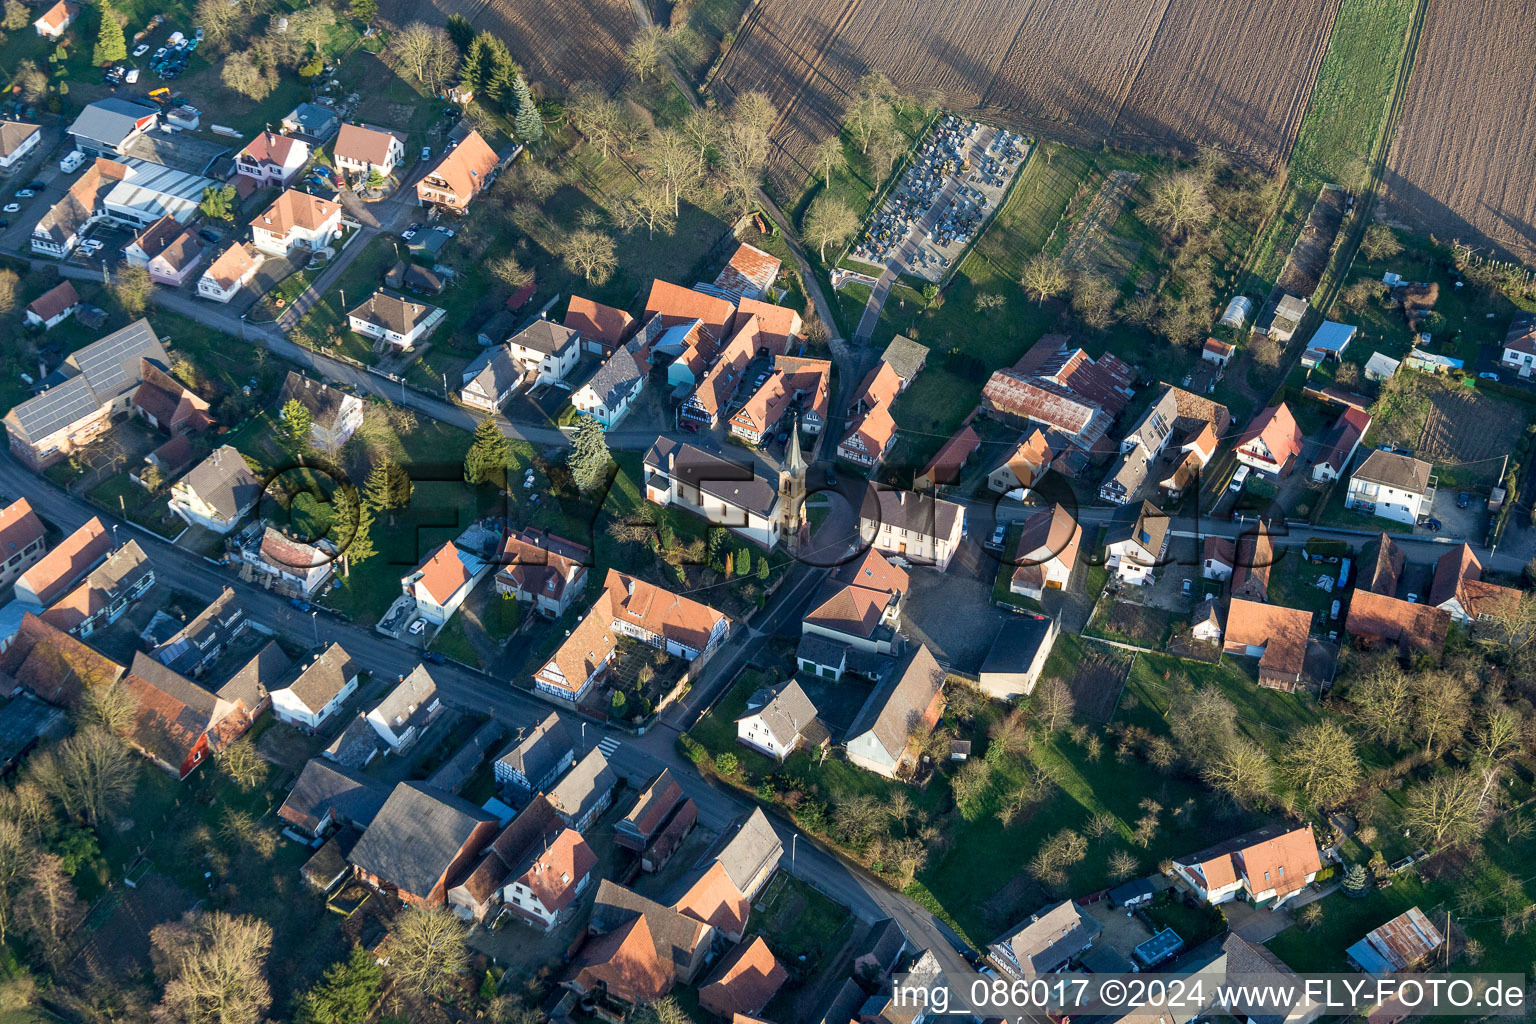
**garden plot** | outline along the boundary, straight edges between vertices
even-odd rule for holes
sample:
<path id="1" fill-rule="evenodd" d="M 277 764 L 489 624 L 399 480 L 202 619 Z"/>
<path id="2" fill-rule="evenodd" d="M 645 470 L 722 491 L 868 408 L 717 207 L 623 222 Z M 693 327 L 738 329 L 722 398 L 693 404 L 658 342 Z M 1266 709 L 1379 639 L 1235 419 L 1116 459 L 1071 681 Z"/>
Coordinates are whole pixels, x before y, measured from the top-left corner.
<path id="1" fill-rule="evenodd" d="M 1108 722 L 1113 715 L 1131 664 L 1131 657 L 1091 649 L 1078 663 L 1068 684 L 1076 705 L 1078 717 L 1095 722 Z"/>
<path id="2" fill-rule="evenodd" d="M 1140 252 L 1140 244 L 1110 234 L 1142 176 L 1138 173 L 1122 169 L 1113 171 L 1106 179 L 1083 217 L 1073 229 L 1062 255 L 1063 261 L 1071 270 L 1096 272 L 1117 281 L 1122 280 Z"/>

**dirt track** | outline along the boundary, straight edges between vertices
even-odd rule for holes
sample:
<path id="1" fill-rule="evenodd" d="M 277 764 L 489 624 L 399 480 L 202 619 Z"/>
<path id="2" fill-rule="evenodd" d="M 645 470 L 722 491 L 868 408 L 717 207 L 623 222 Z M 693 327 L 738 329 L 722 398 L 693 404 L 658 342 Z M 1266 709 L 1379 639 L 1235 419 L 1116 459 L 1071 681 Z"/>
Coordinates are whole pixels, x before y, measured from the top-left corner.
<path id="1" fill-rule="evenodd" d="M 1407 99 L 1391 153 L 1386 183 L 1393 212 L 1422 224 L 1442 239 L 1490 243 L 1526 262 L 1536 262 L 1536 149 L 1536 76 L 1532 70 L 1532 55 L 1536 53 L 1536 20 L 1523 0 L 1430 0 Z"/>

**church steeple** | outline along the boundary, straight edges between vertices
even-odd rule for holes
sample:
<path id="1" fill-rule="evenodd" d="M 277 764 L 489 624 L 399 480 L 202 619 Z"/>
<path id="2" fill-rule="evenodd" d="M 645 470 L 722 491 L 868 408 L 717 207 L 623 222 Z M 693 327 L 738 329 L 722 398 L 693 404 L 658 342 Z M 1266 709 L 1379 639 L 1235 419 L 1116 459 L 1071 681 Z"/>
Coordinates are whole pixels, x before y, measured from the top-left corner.
<path id="1" fill-rule="evenodd" d="M 780 517 L 780 536 L 792 549 L 798 546 L 803 519 L 808 467 L 802 454 L 799 436 L 798 416 L 792 414 L 785 456 L 779 475 Z"/>

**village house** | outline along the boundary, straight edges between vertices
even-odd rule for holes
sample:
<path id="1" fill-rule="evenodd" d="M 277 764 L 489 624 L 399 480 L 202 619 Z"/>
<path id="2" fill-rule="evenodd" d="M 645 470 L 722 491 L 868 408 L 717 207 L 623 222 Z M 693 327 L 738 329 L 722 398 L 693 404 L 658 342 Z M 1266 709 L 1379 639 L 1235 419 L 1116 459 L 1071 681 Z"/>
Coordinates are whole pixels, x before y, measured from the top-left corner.
<path id="1" fill-rule="evenodd" d="M 615 824 L 614 843 L 641 856 L 642 870 L 654 872 L 662 867 L 693 827 L 697 819 L 697 806 L 686 796 L 670 769 L 665 769 L 647 785 L 626 816 Z"/>
<path id="2" fill-rule="evenodd" d="M 51 626 L 84 639 L 89 637 L 97 630 L 115 622 L 154 585 L 156 578 L 153 567 L 136 541 L 131 540 L 115 550 L 75 588 L 50 606 L 40 617 Z"/>
<path id="3" fill-rule="evenodd" d="M 372 172 L 377 171 L 380 176 L 387 179 L 404 163 L 406 155 L 406 141 L 401 133 L 368 125 L 342 124 L 336 136 L 332 150 L 333 164 L 337 170 L 354 178 L 366 180 Z"/>
<path id="4" fill-rule="evenodd" d="M 1232 540 L 1222 537 L 1206 536 L 1202 544 L 1202 566 L 1201 573 L 1203 578 L 1221 581 L 1231 579 L 1237 562 L 1235 546 Z"/>
<path id="5" fill-rule="evenodd" d="M 1036 512 L 1025 518 L 1013 560 L 1014 569 L 1010 581 L 1009 592 L 1040 601 L 1047 589 L 1062 589 L 1066 587 L 1076 564 L 1082 537 L 1082 527 L 1064 506 L 1055 503 L 1050 509 Z"/>
<path id="6" fill-rule="evenodd" d="M 1212 337 L 1208 337 L 1202 347 L 1201 357 L 1203 361 L 1209 362 L 1224 368 L 1230 361 L 1235 351 L 1235 346 Z"/>
<path id="7" fill-rule="evenodd" d="M 61 323 L 76 311 L 81 301 L 72 283 L 64 281 L 40 295 L 27 305 L 25 312 L 25 323 L 34 326 L 41 326 L 45 331 L 51 329 Z"/>
<path id="8" fill-rule="evenodd" d="M 1395 595 L 1405 564 L 1405 553 L 1384 531 L 1379 534 L 1373 556 L 1361 559 L 1357 579 L 1357 590 L 1363 590 L 1390 597 Z"/>
<path id="9" fill-rule="evenodd" d="M 1344 951 L 1346 959 L 1361 972 L 1379 977 L 1423 968 L 1446 941 L 1442 933 L 1418 907 L 1414 906 L 1401 914 L 1372 930 Z"/>
<path id="10" fill-rule="evenodd" d="M 647 376 L 634 357 L 639 345 L 633 340 L 614 351 L 591 379 L 574 391 L 571 397 L 571 406 L 579 412 L 591 416 L 606 430 L 612 430 L 621 422 L 641 393 Z"/>
<path id="11" fill-rule="evenodd" d="M 1300 358 L 1301 365 L 1310 369 L 1328 360 L 1337 362 L 1358 331 L 1357 327 L 1326 320 L 1313 334 Z"/>
<path id="12" fill-rule="evenodd" d="M 1197 641 L 1214 644 L 1221 643 L 1223 636 L 1223 626 L 1219 603 L 1216 597 L 1210 596 L 1199 602 L 1190 617 L 1190 630 L 1192 638 Z"/>
<path id="13" fill-rule="evenodd" d="M 332 577 L 338 555 L 330 541 L 322 538 L 311 544 L 290 537 L 270 525 L 261 526 L 259 536 L 249 538 L 256 543 L 244 543 L 239 550 L 239 558 L 263 584 L 291 597 L 313 598 Z"/>
<path id="14" fill-rule="evenodd" d="M 524 800 L 539 792 L 547 792 L 562 773 L 574 764 L 574 744 L 570 732 L 556 713 L 552 712 L 529 732 L 516 738 L 493 764 L 493 774 L 498 785 Z"/>
<path id="15" fill-rule="evenodd" d="M 126 740 L 148 758 L 178 779 L 185 779 L 202 761 L 233 743 L 249 729 L 260 710 L 249 706 L 240 691 L 244 680 L 233 680 L 215 692 L 201 687 L 141 652 L 136 654 L 123 683 L 136 702 L 134 719 L 126 735 Z"/>
<path id="16" fill-rule="evenodd" d="M 582 348 L 580 334 L 572 329 L 541 318 L 511 337 L 507 343 L 509 354 L 523 373 L 533 377 L 535 383 L 555 384 L 563 380 L 578 363 Z"/>
<path id="17" fill-rule="evenodd" d="M 580 995 L 601 990 L 608 998 L 636 1006 L 652 1003 L 668 994 L 677 983 L 689 984 L 700 973 L 713 946 L 714 928 L 604 879 L 599 883 L 585 941 L 570 962 L 564 985 Z"/>
<path id="18" fill-rule="evenodd" d="M 1107 447 L 1105 437 L 1116 416 L 1123 410 L 1134 393 L 1136 374 L 1132 367 L 1109 352 L 1094 360 L 1080 348 L 1069 348 L 1070 338 L 1057 333 L 1043 336 L 1013 367 L 993 372 L 983 389 L 982 410 L 1004 421 L 1035 425 L 1055 431 L 1078 448 L 1089 451 Z"/>
<path id="19" fill-rule="evenodd" d="M 873 547 L 855 560 L 838 565 L 826 578 L 802 621 L 802 635 L 820 636 L 863 652 L 886 655 L 895 653 L 902 642 L 899 633 L 902 599 L 910 588 L 910 579 L 905 571 L 893 565 Z"/>
<path id="20" fill-rule="evenodd" d="M 215 424 L 209 412 L 209 403 L 191 391 L 175 378 L 160 369 L 151 360 L 145 359 L 140 369 L 141 382 L 130 401 L 133 411 L 152 426 L 170 436 L 177 436 L 203 433 Z"/>
<path id="21" fill-rule="evenodd" d="M 201 262 L 204 250 L 203 245 L 191 229 L 182 227 L 164 246 L 150 256 L 146 266 L 152 281 L 175 288 L 183 286 Z"/>
<path id="22" fill-rule="evenodd" d="M 1236 460 L 1242 465 L 1267 476 L 1276 477 L 1285 475 L 1290 470 L 1293 460 L 1302 452 L 1302 434 L 1288 406 L 1283 402 L 1279 405 L 1266 408 L 1253 419 L 1247 429 L 1238 439 L 1234 448 Z"/>
<path id="23" fill-rule="evenodd" d="M 256 506 L 264 492 L 263 484 L 250 469 L 243 456 L 233 447 L 224 444 L 171 486 L 170 510 L 192 526 L 198 526 L 219 534 L 228 534 L 248 512 Z"/>
<path id="24" fill-rule="evenodd" d="M 9 173 L 19 166 L 31 152 L 35 150 L 42 136 L 40 125 L 0 118 L 0 173 Z"/>
<path id="25" fill-rule="evenodd" d="M 1380 594 L 1358 587 L 1351 598 L 1345 625 L 1346 632 L 1362 646 L 1394 646 L 1403 657 L 1411 657 L 1421 653 L 1427 653 L 1437 657 L 1444 647 L 1452 619 L 1451 612 L 1428 604 L 1400 600 L 1389 594 Z"/>
<path id="26" fill-rule="evenodd" d="M 798 409 L 799 429 L 815 435 L 825 423 L 830 399 L 830 361 L 784 356 L 779 356 L 765 381 L 729 419 L 730 433 L 751 445 L 765 444 L 774 431 L 785 432 L 783 421 Z"/>
<path id="27" fill-rule="evenodd" d="M 113 537 L 98 517 L 93 517 L 19 575 L 15 580 L 14 593 L 17 600 L 40 609 L 54 603 L 90 571 L 104 560 L 112 549 Z"/>
<path id="28" fill-rule="evenodd" d="M 945 674 L 925 644 L 919 643 L 909 649 L 866 700 L 848 731 L 845 749 L 847 760 L 856 766 L 888 778 L 897 778 L 913 762 L 908 743 L 916 731 L 931 731 L 942 712 Z"/>
<path id="29" fill-rule="evenodd" d="M 85 154 L 87 158 L 98 157 L 112 158 L 125 156 L 133 143 L 158 126 L 160 108 L 151 104 L 114 96 L 107 96 L 86 105 L 71 124 L 67 132 L 74 141 L 74 148 Z"/>
<path id="30" fill-rule="evenodd" d="M 744 326 L 734 333 L 679 410 L 680 423 L 692 423 L 713 429 L 719 424 L 722 413 L 737 394 L 743 382 L 743 377 L 760 345 L 759 319 L 750 316 Z"/>
<path id="31" fill-rule="evenodd" d="M 1525 596 L 1521 590 L 1482 581 L 1482 565 L 1469 545 L 1463 543 L 1458 548 L 1448 552 L 1438 559 L 1428 599 L 1429 604 L 1448 613 L 1455 622 L 1469 626 L 1483 619 L 1514 619 Z"/>
<path id="32" fill-rule="evenodd" d="M 896 335 L 881 354 L 881 362 L 889 364 L 896 373 L 901 382 L 899 390 L 904 392 L 914 379 L 925 367 L 930 348 L 901 335 Z"/>
<path id="33" fill-rule="evenodd" d="M 465 366 L 461 374 L 460 402 L 470 407 L 493 413 L 499 411 L 523 381 L 523 371 L 506 345 L 497 345 L 487 349 Z"/>
<path id="34" fill-rule="evenodd" d="M 291 370 L 287 374 L 277 401 L 278 416 L 283 416 L 282 411 L 289 401 L 298 401 L 310 415 L 310 438 L 316 448 L 323 452 L 332 453 L 338 451 L 362 424 L 364 417 L 364 402 L 359 396 L 345 392 Z"/>
<path id="35" fill-rule="evenodd" d="M 1106 554 L 1106 566 L 1114 571 L 1121 582 L 1134 585 L 1145 585 L 1154 582 L 1155 572 L 1163 564 L 1169 541 L 1170 518 L 1149 502 L 1144 501 L 1134 522 L 1111 525 L 1107 533 Z"/>
<path id="36" fill-rule="evenodd" d="M 586 832 L 598 817 L 611 806 L 613 793 L 618 784 L 618 777 L 609 766 L 600 748 L 594 747 L 557 780 L 545 796 L 557 815 L 566 826 L 579 832 Z"/>
<path id="37" fill-rule="evenodd" d="M 751 1019 L 768 1004 L 788 979 L 788 973 L 778 962 L 760 936 L 737 946 L 722 958 L 710 980 L 698 989 L 698 1001 L 702 1008 L 722 1018 L 740 1022 Z"/>
<path id="38" fill-rule="evenodd" d="M 647 349 L 656 343 L 656 339 L 672 328 L 699 325 L 693 341 L 706 361 L 714 356 L 720 345 L 725 341 L 736 312 L 735 301 L 695 289 L 686 288 L 660 279 L 654 279 L 646 300 L 641 320 Z"/>
<path id="39" fill-rule="evenodd" d="M 754 322 L 759 355 L 781 356 L 788 353 L 792 345 L 802 333 L 804 326 L 800 313 L 788 308 L 756 300 L 749 297 L 738 300 L 730 330 L 739 333 Z"/>
<path id="40" fill-rule="evenodd" d="M 322 143 L 336 134 L 340 123 L 336 113 L 326 106 L 310 102 L 302 102 L 280 120 L 280 128 L 284 134 L 301 136 L 315 144 Z"/>
<path id="41" fill-rule="evenodd" d="M 890 407 L 901 390 L 903 381 L 891 364 L 883 360 L 864 378 L 849 409 L 849 428 L 837 451 L 838 457 L 863 467 L 877 467 L 888 454 L 896 438 L 897 430 Z"/>
<path id="42" fill-rule="evenodd" d="M 273 711 L 278 720 L 310 733 L 317 731 L 344 703 L 357 689 L 361 668 L 339 644 L 332 643 L 287 686 L 270 691 Z"/>
<path id="43" fill-rule="evenodd" d="M 262 252 L 279 257 L 288 257 L 297 249 L 319 250 L 326 247 L 339 236 L 342 208 L 338 203 L 292 189 L 287 189 L 250 223 L 253 245 Z"/>
<path id="44" fill-rule="evenodd" d="M 747 460 L 731 461 L 690 444 L 659 437 L 643 458 L 646 500 L 662 507 L 681 507 L 706 520 L 712 526 L 721 526 L 769 551 L 779 544 L 786 514 L 798 514 L 798 510 L 784 508 L 787 483 L 778 485 L 757 473 L 757 466 Z"/>
<path id="45" fill-rule="evenodd" d="M 781 762 L 803 744 L 818 747 L 828 739 L 827 731 L 817 718 L 817 710 L 797 681 L 791 680 L 786 684 L 773 690 L 766 690 L 754 695 L 748 702 L 745 715 L 736 719 L 738 742 Z"/>
<path id="46" fill-rule="evenodd" d="M 1173 875 L 1206 902 L 1216 905 L 1233 900 L 1241 890 L 1253 905 L 1274 910 L 1288 902 L 1312 882 L 1322 867 L 1317 845 L 1310 824 L 1298 827 L 1267 826 L 1196 852 L 1173 860 Z"/>
<path id="47" fill-rule="evenodd" d="M 530 847 L 544 847 L 562 828 L 552 808 L 542 796 L 534 796 L 531 802 L 508 822 L 487 846 L 473 868 L 446 891 L 447 906 L 461 919 L 494 925 L 508 911 L 503 908 L 506 896 L 506 886 L 512 867 Z"/>
<path id="48" fill-rule="evenodd" d="M 918 491 L 931 490 L 950 487 L 959 483 L 965 467 L 971 458 L 981 447 L 981 440 L 972 427 L 967 424 L 949 438 L 919 474 L 914 478 L 913 489 Z"/>
<path id="49" fill-rule="evenodd" d="M 176 632 L 162 641 L 151 650 L 151 656 L 176 672 L 193 679 L 201 679 L 207 670 L 251 624 L 232 588 L 223 587 L 220 595 Z M 257 703 L 265 704 L 267 700 L 263 699 Z"/>
<path id="50" fill-rule="evenodd" d="M 422 204 L 432 206 L 457 214 L 466 213 L 472 201 L 489 183 L 499 163 L 497 155 L 477 131 L 471 131 L 466 137 L 443 155 L 436 166 L 426 172 L 416 183 L 417 195 Z"/>
<path id="51" fill-rule="evenodd" d="M 1032 693 L 1060 631 L 1059 620 L 1045 616 L 1019 615 L 1000 627 L 979 669 L 977 685 L 983 692 L 996 699 L 1010 701 Z"/>
<path id="52" fill-rule="evenodd" d="M 299 175 L 310 160 L 310 146 L 302 140 L 269 131 L 261 131 L 234 158 L 234 173 L 249 179 L 255 188 L 278 187 L 287 188 Z"/>
<path id="53" fill-rule="evenodd" d="M 542 931 L 549 932 L 565 918 L 565 913 L 590 883 L 597 864 L 597 856 L 576 829 L 564 828 L 544 842 L 529 844 L 510 865 L 503 892 L 504 904 L 515 914 Z"/>
<path id="54" fill-rule="evenodd" d="M 1503 344 L 1501 361 L 1504 366 L 1517 371 L 1522 378 L 1530 377 L 1536 369 L 1536 315 L 1528 313 L 1520 313 L 1513 318 L 1507 330 Z"/>
<path id="55" fill-rule="evenodd" d="M 580 334 L 585 352 L 608 356 L 626 343 L 635 331 L 635 320 L 628 312 L 572 294 L 562 324 Z"/>
<path id="56" fill-rule="evenodd" d="M 257 251 L 253 245 L 243 242 L 232 245 L 219 255 L 198 280 L 198 296 L 226 304 L 252 280 L 265 260 L 265 255 Z"/>
<path id="57" fill-rule="evenodd" d="M 358 879 L 375 888 L 394 895 L 411 906 L 445 905 L 449 880 L 467 868 L 497 833 L 496 819 L 461 798 L 421 782 L 401 782 L 392 791 L 348 856 Z"/>
<path id="58" fill-rule="evenodd" d="M 946 569 L 963 539 L 965 515 L 964 507 L 930 495 L 886 488 L 871 482 L 868 487 L 860 510 L 859 532 L 863 541 L 885 554 L 898 556 L 914 563 Z"/>
<path id="59" fill-rule="evenodd" d="M 1223 647 L 1228 654 L 1258 658 L 1258 680 L 1261 685 L 1290 692 L 1302 686 L 1305 672 L 1307 647 L 1313 616 L 1311 612 L 1235 598 L 1229 604 Z"/>
<path id="60" fill-rule="evenodd" d="M 1006 977 L 1016 982 L 1027 981 L 1061 971 L 1091 948 L 1103 927 L 1073 900 L 1066 900 L 1035 913 L 1027 920 L 987 945 L 988 960 Z"/>
<path id="61" fill-rule="evenodd" d="M 1240 534 L 1235 544 L 1231 595 L 1248 601 L 1263 602 L 1267 600 L 1270 571 L 1277 558 L 1267 525 L 1261 519 L 1254 528 Z"/>
<path id="62" fill-rule="evenodd" d="M 1372 417 L 1362 410 L 1351 407 L 1345 409 L 1323 440 L 1322 453 L 1313 465 L 1312 481 L 1320 483 L 1336 480 L 1347 472 L 1363 436 L 1371 425 Z"/>
<path id="63" fill-rule="evenodd" d="M 559 618 L 586 589 L 588 576 L 587 568 L 592 562 L 591 549 L 534 527 L 521 530 L 510 530 L 503 539 L 494 586 L 499 594 L 532 605 L 535 613 L 550 619 Z"/>
<path id="64" fill-rule="evenodd" d="M 279 818 L 290 828 L 309 838 L 319 839 L 336 827 L 346 826 L 365 831 L 377 816 L 390 794 L 387 784 L 363 773 L 321 758 L 312 758 L 307 762 L 277 813 Z"/>
<path id="65" fill-rule="evenodd" d="M 431 553 L 419 567 L 401 578 L 402 593 L 414 600 L 416 614 L 430 623 L 440 626 L 445 624 L 467 597 L 488 567 L 484 561 L 449 541 Z"/>
<path id="66" fill-rule="evenodd" d="M 1291 340 L 1306 314 L 1309 304 L 1308 300 L 1289 293 L 1283 293 L 1278 300 L 1265 304 L 1254 324 L 1254 331 L 1283 343 Z"/>
<path id="67" fill-rule="evenodd" d="M 351 331 L 384 341 L 400 350 L 408 350 L 417 342 L 431 333 L 445 315 L 445 310 L 379 289 L 348 313 L 348 324 Z"/>
<path id="68" fill-rule="evenodd" d="M 77 639 L 49 625 L 29 612 L 24 614 L 10 643 L 0 650 L 0 695 L 11 696 L 25 692 L 56 706 L 78 706 L 88 690 L 97 686 L 116 685 L 126 669 Z"/>
<path id="69" fill-rule="evenodd" d="M 109 429 L 113 418 L 128 412 L 132 396 L 142 382 L 142 367 L 146 358 L 162 369 L 168 369 L 171 361 L 147 319 L 141 319 L 74 352 L 42 382 L 48 389 L 13 406 L 4 416 L 11 452 L 36 473 L 42 471 L 95 440 Z"/>
<path id="70" fill-rule="evenodd" d="M 1052 453 L 1049 443 L 1041 431 L 1035 429 L 1025 437 L 1021 436 L 1019 444 L 1006 452 L 1001 461 L 990 470 L 988 476 L 988 489 L 994 493 L 1004 494 L 1019 488 L 1034 488 L 1049 470 L 1052 460 Z"/>
<path id="71" fill-rule="evenodd" d="M 403 679 L 366 715 L 367 723 L 394 754 L 402 754 L 410 748 L 441 708 L 436 684 L 424 666 L 419 664 Z"/>
<path id="72" fill-rule="evenodd" d="M 710 286 L 699 285 L 699 290 L 718 295 L 736 304 L 745 299 L 762 301 L 770 298 L 770 292 L 783 264 L 778 258 L 750 244 L 741 243 Z"/>
<path id="73" fill-rule="evenodd" d="M 1373 451 L 1350 477 L 1345 503 L 1348 508 L 1413 526 L 1430 513 L 1438 481 L 1432 474 L 1433 468 L 1429 462 L 1387 451 Z"/>
<path id="74" fill-rule="evenodd" d="M 0 511 L 0 575 L 0 590 L 11 587 L 19 576 L 45 556 L 45 527 L 26 498 L 22 496 Z"/>
<path id="75" fill-rule="evenodd" d="M 1120 442 L 1120 454 L 1099 490 L 1100 497 L 1115 504 L 1128 504 L 1139 497 L 1155 463 L 1166 453 L 1171 453 L 1170 466 L 1158 481 L 1169 480 L 1164 489 L 1181 492 L 1195 479 L 1214 454 L 1218 438 L 1225 436 L 1231 417 L 1224 405 L 1164 383 L 1162 392 Z"/>

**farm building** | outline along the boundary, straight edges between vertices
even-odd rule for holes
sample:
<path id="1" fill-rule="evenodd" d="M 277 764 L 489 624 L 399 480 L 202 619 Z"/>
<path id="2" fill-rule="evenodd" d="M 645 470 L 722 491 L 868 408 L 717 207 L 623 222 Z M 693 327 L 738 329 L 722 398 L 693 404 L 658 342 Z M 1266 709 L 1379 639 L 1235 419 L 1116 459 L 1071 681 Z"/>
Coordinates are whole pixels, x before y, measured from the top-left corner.
<path id="1" fill-rule="evenodd" d="M 1363 972 L 1378 976 L 1414 969 L 1424 963 L 1445 941 L 1444 936 L 1416 905 L 1370 932 L 1346 950 L 1346 958 Z"/>
<path id="2" fill-rule="evenodd" d="M 1330 359 L 1337 361 L 1346 349 L 1358 330 L 1355 326 L 1327 321 L 1317 329 L 1300 358 L 1302 365 L 1310 368 Z"/>

